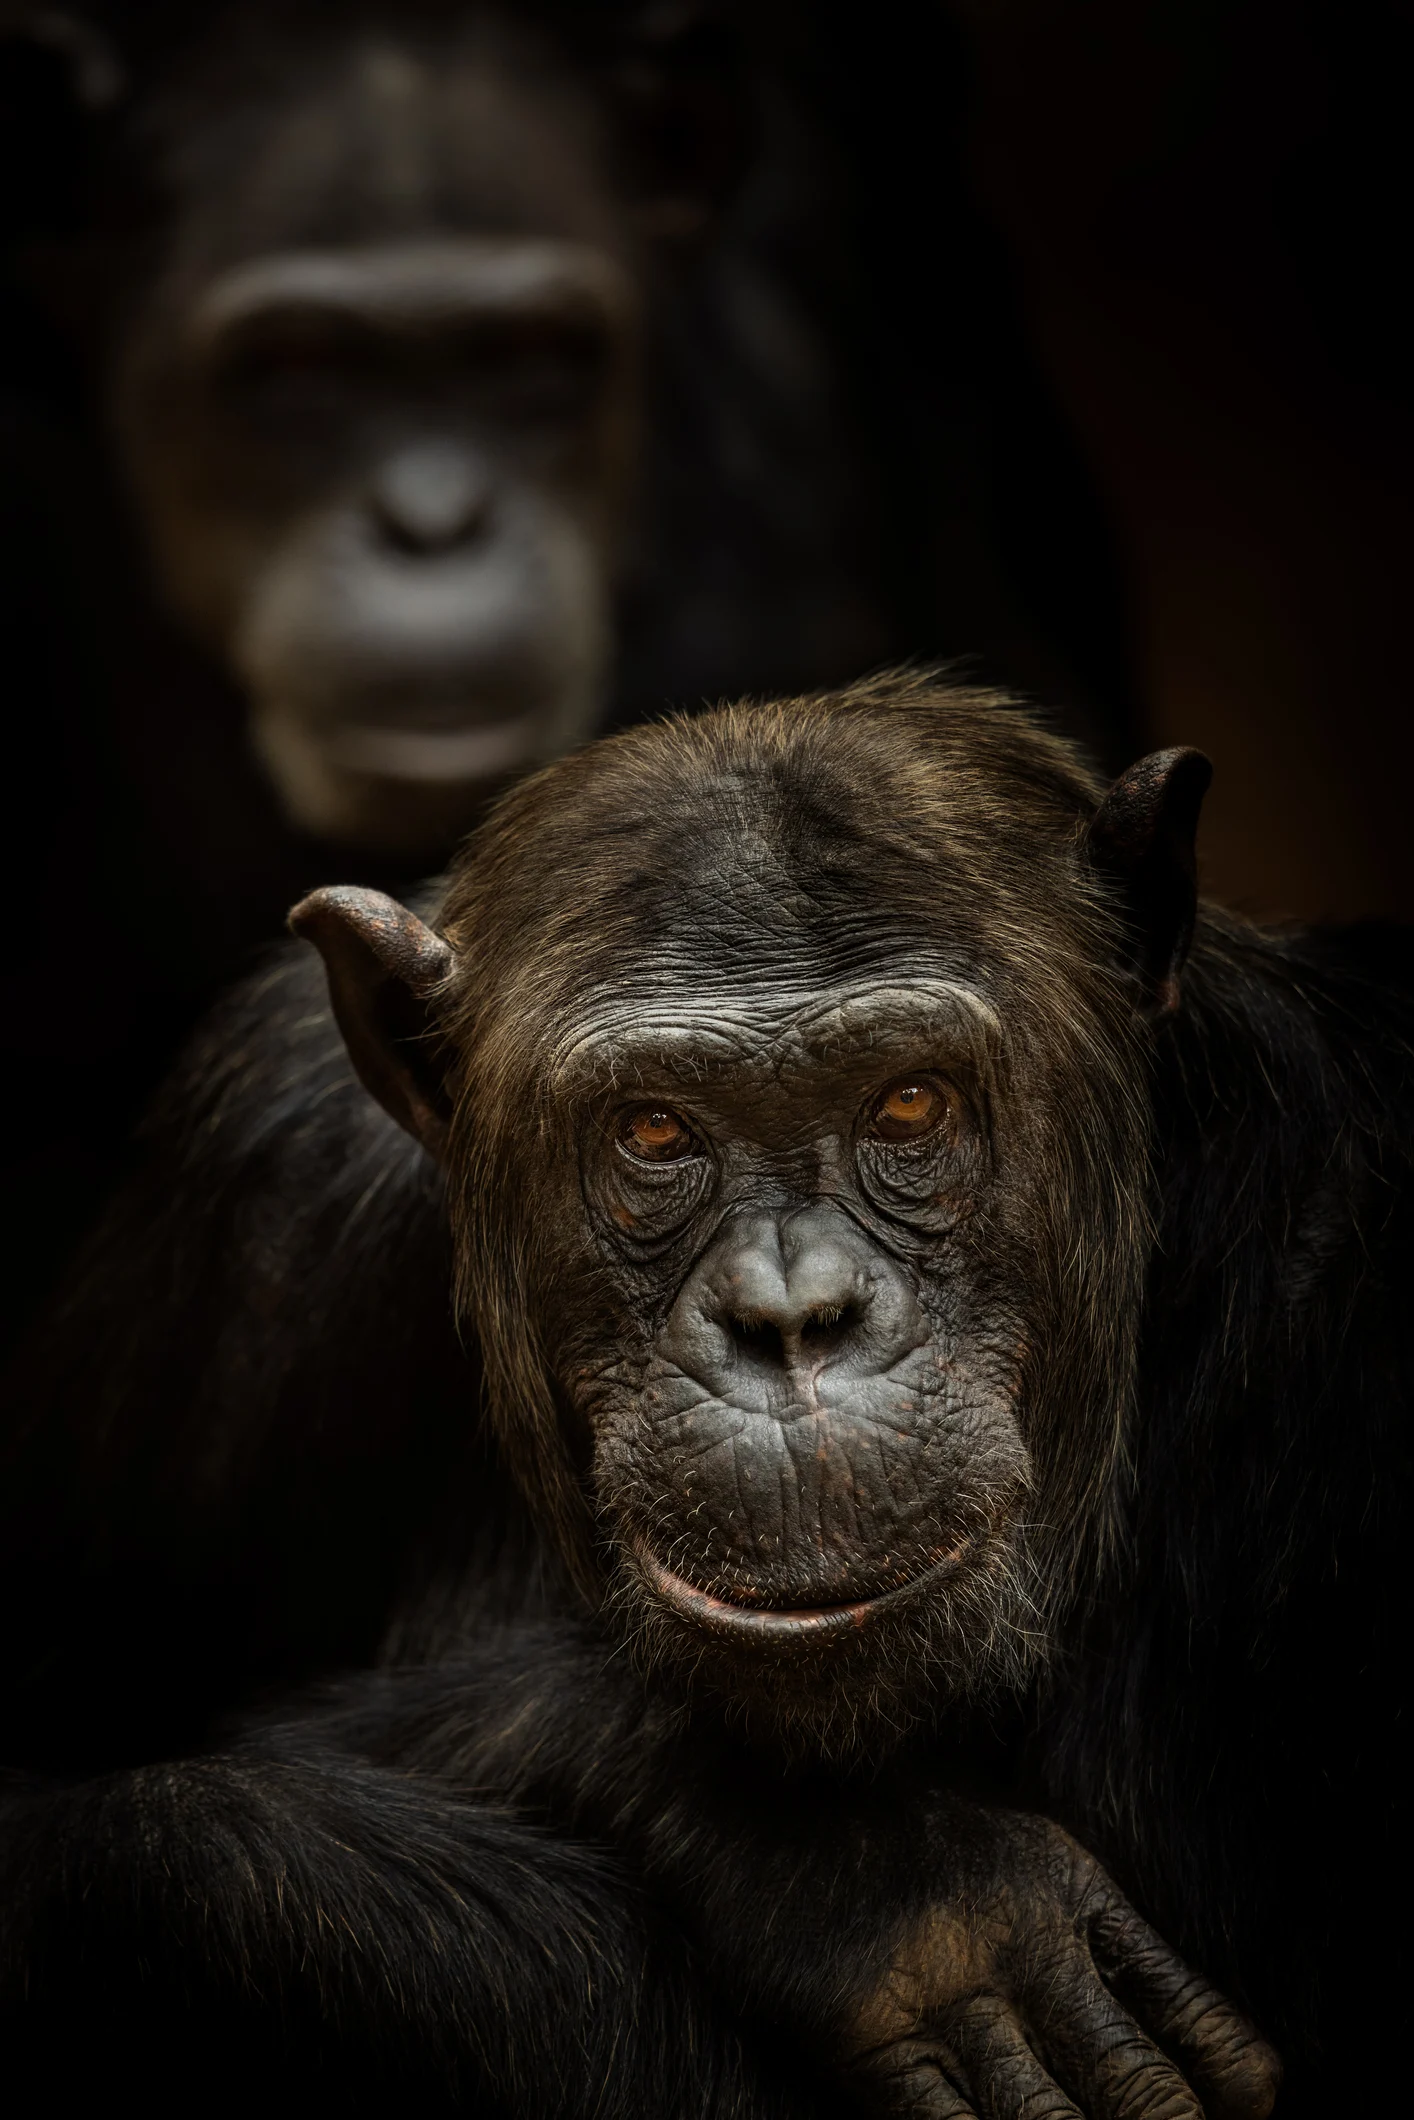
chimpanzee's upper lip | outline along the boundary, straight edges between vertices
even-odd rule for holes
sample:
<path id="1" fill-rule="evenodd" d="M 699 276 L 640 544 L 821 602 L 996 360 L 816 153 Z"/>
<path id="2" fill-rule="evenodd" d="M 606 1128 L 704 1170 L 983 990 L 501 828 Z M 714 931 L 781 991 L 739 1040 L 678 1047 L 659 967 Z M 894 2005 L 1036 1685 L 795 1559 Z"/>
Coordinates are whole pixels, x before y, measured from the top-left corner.
<path id="1" fill-rule="evenodd" d="M 641 1540 L 636 1555 L 651 1588 L 680 1615 L 707 1629 L 759 1642 L 797 1642 L 857 1630 L 875 1616 L 912 1597 L 922 1585 L 933 1583 L 957 1571 L 975 1541 L 966 1537 L 952 1551 L 903 1582 L 875 1594 L 849 1602 L 797 1608 L 748 1607 L 697 1588 L 665 1566 Z"/>

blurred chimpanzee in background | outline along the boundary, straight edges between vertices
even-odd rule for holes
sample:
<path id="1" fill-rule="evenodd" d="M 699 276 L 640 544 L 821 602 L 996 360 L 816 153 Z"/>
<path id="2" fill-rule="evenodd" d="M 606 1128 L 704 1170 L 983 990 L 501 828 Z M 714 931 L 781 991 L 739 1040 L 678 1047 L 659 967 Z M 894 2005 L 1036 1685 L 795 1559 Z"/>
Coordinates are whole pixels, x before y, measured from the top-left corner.
<path id="1" fill-rule="evenodd" d="M 1075 725 L 1115 759 L 1129 752 L 1120 619 L 1098 513 L 1017 328 L 998 251 L 969 202 L 956 163 L 960 46 L 929 43 L 930 99 L 896 145 L 890 103 L 903 48 L 859 50 L 855 25 L 793 0 L 749 7 L 614 0 L 375 0 L 373 4 L 97 0 L 83 11 L 11 5 L 0 50 L 0 204 L 6 246 L 0 388 L 0 616 L 9 695 L 7 895 L 35 909 L 12 933 L 4 1039 L 8 1199 L 30 1242 L 6 1306 L 22 1314 L 99 1190 L 131 1116 L 195 1014 L 278 927 L 289 901 L 331 872 L 391 883 L 439 865 L 495 786 L 602 725 L 719 694 L 829 684 L 899 654 L 971 655 L 987 674 L 1070 703 Z M 86 936 L 82 966 L 53 944 L 59 931 Z"/>

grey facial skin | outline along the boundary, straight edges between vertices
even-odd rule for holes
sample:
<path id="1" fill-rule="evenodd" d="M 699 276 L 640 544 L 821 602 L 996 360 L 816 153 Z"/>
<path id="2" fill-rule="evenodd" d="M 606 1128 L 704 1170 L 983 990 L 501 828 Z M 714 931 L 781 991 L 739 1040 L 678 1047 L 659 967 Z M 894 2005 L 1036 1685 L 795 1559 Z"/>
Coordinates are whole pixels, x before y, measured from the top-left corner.
<path id="1" fill-rule="evenodd" d="M 511 40 L 470 34 L 440 60 L 382 41 L 344 46 L 341 62 L 254 111 L 220 124 L 157 283 L 135 314 L 116 366 L 111 418 L 164 599 L 240 681 L 250 701 L 252 739 L 292 821 L 306 832 L 405 858 L 443 856 L 497 785 L 583 739 L 602 713 L 612 650 L 611 620 L 620 532 L 633 477 L 638 406 L 639 276 L 587 108 Z"/>
<path id="2" fill-rule="evenodd" d="M 1030 1471 L 1011 1407 L 1015 1377 L 993 1319 L 984 1340 L 964 1326 L 956 1290 L 938 1283 L 937 1268 L 984 1170 L 987 1060 L 998 1029 L 992 1007 L 975 988 L 926 976 L 906 985 L 857 981 L 832 991 L 756 1006 L 746 992 L 695 996 L 691 1012 L 639 1010 L 632 1025 L 603 1024 L 566 1055 L 573 1074 L 615 1083 L 590 1126 L 584 1188 L 603 1243 L 626 1268 L 684 1269 L 641 1376 L 639 1422 L 605 1426 L 597 1450 L 601 1490 L 632 1496 L 626 1538 L 658 1593 L 703 1626 L 755 1633 L 775 1615 L 822 1632 L 855 1622 L 854 1607 L 972 1560 Z M 873 1109 L 892 1083 L 929 1085 L 938 1122 L 916 1140 L 879 1139 Z M 690 1136 L 690 1152 L 667 1162 L 642 1161 L 621 1139 L 624 1115 L 661 1109 L 677 1116 Z"/>

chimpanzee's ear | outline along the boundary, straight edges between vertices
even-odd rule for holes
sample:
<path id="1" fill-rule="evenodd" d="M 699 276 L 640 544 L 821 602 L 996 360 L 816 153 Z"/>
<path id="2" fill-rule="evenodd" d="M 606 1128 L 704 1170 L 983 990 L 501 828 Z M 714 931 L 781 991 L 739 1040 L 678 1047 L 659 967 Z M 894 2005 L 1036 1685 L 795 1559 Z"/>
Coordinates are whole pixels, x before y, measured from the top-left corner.
<path id="1" fill-rule="evenodd" d="M 378 891 L 345 886 L 320 888 L 298 904 L 288 916 L 292 930 L 316 946 L 324 959 L 333 1010 L 358 1078 L 393 1118 L 440 1160 L 451 1109 L 445 1081 L 445 1045 L 429 1001 L 454 962 L 450 946 L 398 902 Z"/>
<path id="2" fill-rule="evenodd" d="M 1161 1017 L 1177 1006 L 1179 976 L 1191 942 L 1196 908 L 1195 836 L 1202 801 L 1213 775 L 1210 760 L 1195 748 L 1170 748 L 1143 757 L 1123 773 L 1105 796 L 1086 836 L 1085 847 L 1094 866 L 1119 891 L 1128 916 L 1133 968 L 1142 983 L 1149 1012 Z"/>

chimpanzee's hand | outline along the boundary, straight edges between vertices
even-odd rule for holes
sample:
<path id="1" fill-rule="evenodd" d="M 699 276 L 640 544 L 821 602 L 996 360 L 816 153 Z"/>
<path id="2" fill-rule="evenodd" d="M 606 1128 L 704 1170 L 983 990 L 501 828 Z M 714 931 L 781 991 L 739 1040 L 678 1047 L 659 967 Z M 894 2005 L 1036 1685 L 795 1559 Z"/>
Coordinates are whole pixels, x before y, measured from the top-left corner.
<path id="1" fill-rule="evenodd" d="M 1097 1863 L 1063 1831 L 1039 1817 L 967 1811 L 962 1887 L 956 1899 L 934 1905 L 897 1941 L 887 1978 L 868 1998 L 853 2026 L 850 2044 L 861 2081 L 884 2110 L 928 2120 L 1077 2120 L 1264 2120 L 1275 2098 L 1280 2072 L 1277 2057 L 1245 2019 L 1179 1959 L 1133 1911 Z"/>

